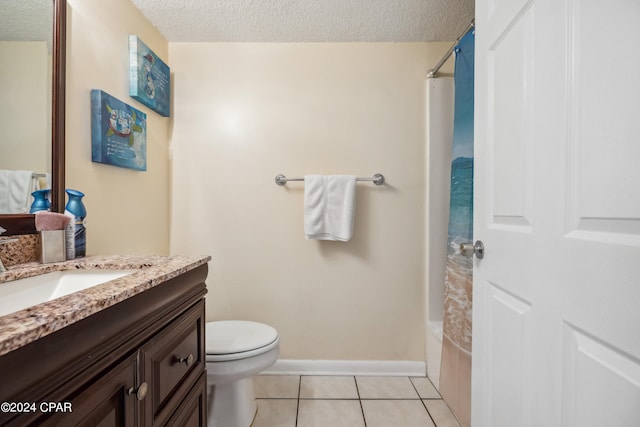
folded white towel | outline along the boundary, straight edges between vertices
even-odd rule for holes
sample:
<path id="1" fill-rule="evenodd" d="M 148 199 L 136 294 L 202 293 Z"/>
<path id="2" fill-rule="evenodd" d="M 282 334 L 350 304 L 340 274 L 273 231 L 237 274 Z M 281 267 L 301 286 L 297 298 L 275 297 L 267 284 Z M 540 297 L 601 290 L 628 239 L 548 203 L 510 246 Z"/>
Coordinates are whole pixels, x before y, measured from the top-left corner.
<path id="1" fill-rule="evenodd" d="M 33 185 L 34 181 L 32 171 L 16 170 L 0 170 L 0 213 L 7 213 L 11 214 L 20 213 L 28 213 L 31 200 L 31 192 L 34 192 Z"/>
<path id="2" fill-rule="evenodd" d="M 348 241 L 352 238 L 355 212 L 355 185 L 356 177 L 349 175 L 334 175 L 330 176 L 314 175 L 309 175 L 304 178 L 305 185 L 304 206 L 304 220 L 305 238 L 319 240 Z"/>

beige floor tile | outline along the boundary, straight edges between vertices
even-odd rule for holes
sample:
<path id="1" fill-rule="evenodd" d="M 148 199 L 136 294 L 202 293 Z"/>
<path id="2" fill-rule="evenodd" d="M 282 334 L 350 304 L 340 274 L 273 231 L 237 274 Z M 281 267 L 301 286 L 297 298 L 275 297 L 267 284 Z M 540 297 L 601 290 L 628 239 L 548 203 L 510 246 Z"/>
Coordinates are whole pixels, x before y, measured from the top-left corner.
<path id="1" fill-rule="evenodd" d="M 356 377 L 357 386 L 361 399 L 420 399 L 413 385 L 408 377 L 382 377 Z"/>
<path id="2" fill-rule="evenodd" d="M 441 397 L 436 389 L 428 378 L 424 377 L 411 377 L 410 379 L 417 391 L 420 397 L 424 399 L 441 399 Z"/>
<path id="3" fill-rule="evenodd" d="M 367 427 L 393 427 L 397 426 L 408 427 L 435 427 L 424 406 L 420 400 L 363 400 L 362 405 Z"/>
<path id="4" fill-rule="evenodd" d="M 354 376 L 302 376 L 300 387 L 300 399 L 310 398 L 331 399 L 358 399 L 358 393 L 356 387 Z"/>
<path id="5" fill-rule="evenodd" d="M 425 400 L 424 402 L 431 416 L 435 422 L 437 427 L 461 427 L 457 421 L 445 402 L 442 400 Z"/>
<path id="6" fill-rule="evenodd" d="M 300 400 L 299 403 L 297 427 L 364 427 L 365 425 L 359 400 L 312 400 Z"/>
<path id="7" fill-rule="evenodd" d="M 259 375 L 253 377 L 254 392 L 256 398 L 298 398 L 298 394 L 300 379 L 300 377 L 296 375 Z"/>
<path id="8" fill-rule="evenodd" d="M 250 427 L 296 427 L 297 405 L 297 399 L 256 399 L 258 410 L 253 423 Z"/>

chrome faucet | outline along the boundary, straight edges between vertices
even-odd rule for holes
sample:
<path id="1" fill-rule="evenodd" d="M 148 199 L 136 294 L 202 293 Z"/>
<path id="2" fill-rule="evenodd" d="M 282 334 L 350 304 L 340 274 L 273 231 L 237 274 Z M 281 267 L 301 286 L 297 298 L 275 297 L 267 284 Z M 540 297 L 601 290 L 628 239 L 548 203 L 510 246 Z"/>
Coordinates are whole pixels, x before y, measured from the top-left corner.
<path id="1" fill-rule="evenodd" d="M 4 239 L 0 240 L 0 245 L 18 241 L 20 239 L 14 238 L 6 238 L 8 239 Z M 0 273 L 4 272 L 8 271 L 7 270 L 2 261 L 1 256 L 0 259 Z"/>

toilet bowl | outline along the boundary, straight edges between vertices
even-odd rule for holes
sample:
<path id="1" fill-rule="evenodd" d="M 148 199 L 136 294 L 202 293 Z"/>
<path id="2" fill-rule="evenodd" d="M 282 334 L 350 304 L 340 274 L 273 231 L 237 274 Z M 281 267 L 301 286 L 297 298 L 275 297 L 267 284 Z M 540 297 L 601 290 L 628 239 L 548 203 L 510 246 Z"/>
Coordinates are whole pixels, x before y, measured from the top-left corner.
<path id="1" fill-rule="evenodd" d="M 207 322 L 206 326 L 206 360 L 208 396 L 208 427 L 249 427 L 253 421 L 257 408 L 253 391 L 252 376 L 274 364 L 279 356 L 279 339 L 277 331 L 272 327 L 258 322 L 235 320 Z"/>

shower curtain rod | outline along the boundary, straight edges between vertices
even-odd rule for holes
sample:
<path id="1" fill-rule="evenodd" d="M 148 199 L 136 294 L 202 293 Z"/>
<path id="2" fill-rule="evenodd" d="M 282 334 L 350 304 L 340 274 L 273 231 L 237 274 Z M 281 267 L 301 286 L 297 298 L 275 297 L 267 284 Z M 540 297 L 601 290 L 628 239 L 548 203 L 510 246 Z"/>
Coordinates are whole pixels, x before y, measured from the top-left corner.
<path id="1" fill-rule="evenodd" d="M 449 49 L 436 65 L 435 67 L 429 70 L 427 74 L 427 78 L 434 78 L 440 69 L 452 54 L 455 48 L 461 39 L 470 29 L 474 27 L 475 23 L 475 19 L 472 19 L 470 23 L 466 28 L 460 35 Z"/>

